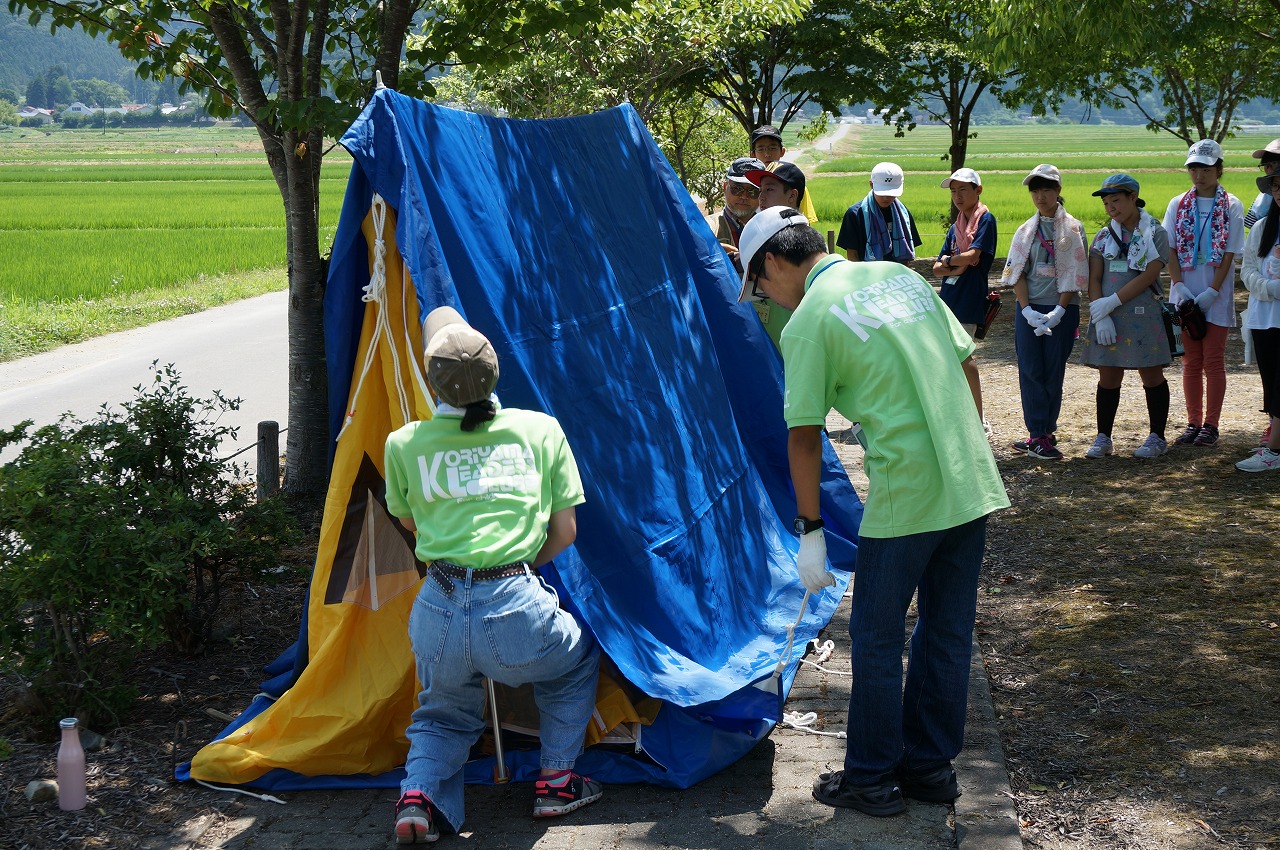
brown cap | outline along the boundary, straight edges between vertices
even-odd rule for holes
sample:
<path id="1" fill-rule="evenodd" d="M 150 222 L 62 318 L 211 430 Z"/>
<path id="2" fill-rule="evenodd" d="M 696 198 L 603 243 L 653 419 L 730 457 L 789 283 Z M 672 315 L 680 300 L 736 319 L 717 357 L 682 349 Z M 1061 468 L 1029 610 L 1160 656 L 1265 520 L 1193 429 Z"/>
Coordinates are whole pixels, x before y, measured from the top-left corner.
<path id="1" fill-rule="evenodd" d="M 1266 155 L 1273 157 L 1280 157 L 1280 139 L 1276 139 L 1268 143 L 1263 149 L 1255 150 L 1252 154 L 1253 158 L 1261 159 Z"/>
<path id="2" fill-rule="evenodd" d="M 488 339 L 469 325 L 456 310 L 450 307 L 438 307 L 427 316 L 424 329 L 425 338 L 424 361 L 428 379 L 442 401 L 457 408 L 487 399 L 497 384 L 499 369 L 496 354 Z"/>

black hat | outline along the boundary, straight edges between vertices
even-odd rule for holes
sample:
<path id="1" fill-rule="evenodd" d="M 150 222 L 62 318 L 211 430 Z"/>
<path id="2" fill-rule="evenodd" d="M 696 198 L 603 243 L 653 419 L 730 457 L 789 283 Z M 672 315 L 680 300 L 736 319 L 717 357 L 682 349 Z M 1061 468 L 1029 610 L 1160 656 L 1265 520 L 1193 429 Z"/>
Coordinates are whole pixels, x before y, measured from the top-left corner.
<path id="1" fill-rule="evenodd" d="M 781 145 L 783 141 L 781 133 L 774 127 L 770 125 L 766 125 L 758 128 L 751 133 L 750 138 L 751 147 L 753 148 L 757 141 L 763 138 L 771 138 L 776 140 Z"/>
<path id="2" fill-rule="evenodd" d="M 746 178 L 758 187 L 763 176 L 768 175 L 778 179 L 791 188 L 798 189 L 803 196 L 806 185 L 806 179 L 802 170 L 791 162 L 783 161 L 771 162 L 766 168 L 752 170 L 746 173 Z"/>

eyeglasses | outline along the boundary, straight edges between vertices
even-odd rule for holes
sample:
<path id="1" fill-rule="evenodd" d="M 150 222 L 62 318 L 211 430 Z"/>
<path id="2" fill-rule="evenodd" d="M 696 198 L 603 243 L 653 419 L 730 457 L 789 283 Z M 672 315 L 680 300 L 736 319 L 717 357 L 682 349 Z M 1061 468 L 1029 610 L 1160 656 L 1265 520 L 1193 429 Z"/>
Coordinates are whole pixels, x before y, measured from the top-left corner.
<path id="1" fill-rule="evenodd" d="M 747 186 L 735 183 L 731 183 L 728 187 L 728 192 L 732 195 L 736 197 L 758 198 L 760 191 L 757 187 L 751 186 Z"/>
<path id="2" fill-rule="evenodd" d="M 1273 159 L 1269 160 L 1264 160 L 1258 164 L 1259 169 L 1268 174 L 1270 174 L 1280 167 L 1280 159 Z"/>

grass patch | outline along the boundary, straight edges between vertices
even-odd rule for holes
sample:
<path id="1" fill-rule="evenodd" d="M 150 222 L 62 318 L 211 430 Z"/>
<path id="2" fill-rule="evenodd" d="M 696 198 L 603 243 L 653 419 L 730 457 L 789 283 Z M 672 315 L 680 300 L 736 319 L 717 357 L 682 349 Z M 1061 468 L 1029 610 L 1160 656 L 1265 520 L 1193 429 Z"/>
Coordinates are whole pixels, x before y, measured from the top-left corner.
<path id="1" fill-rule="evenodd" d="M 157 321 L 197 312 L 243 299 L 287 288 L 287 274 L 282 268 L 206 277 L 202 276 L 161 290 L 153 289 L 94 298 L 86 298 L 38 304 L 24 301 L 0 304 L 0 361 L 12 360 L 109 333 L 147 325 Z"/>

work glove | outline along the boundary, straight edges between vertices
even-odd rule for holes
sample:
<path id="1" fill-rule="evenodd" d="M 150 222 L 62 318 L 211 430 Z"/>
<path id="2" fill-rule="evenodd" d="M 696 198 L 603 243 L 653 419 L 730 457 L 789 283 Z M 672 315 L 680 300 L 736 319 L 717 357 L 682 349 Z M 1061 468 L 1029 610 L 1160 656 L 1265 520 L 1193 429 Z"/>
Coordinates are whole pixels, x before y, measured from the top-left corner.
<path id="1" fill-rule="evenodd" d="M 1043 327 L 1046 321 L 1046 315 L 1038 311 L 1033 307 L 1029 305 L 1022 308 L 1021 313 L 1030 326 L 1038 332 L 1041 327 Z"/>
<path id="2" fill-rule="evenodd" d="M 1117 337 L 1114 321 L 1110 317 L 1104 315 L 1102 318 L 1094 320 L 1093 324 L 1095 331 L 1095 337 L 1098 344 L 1105 346 L 1110 346 L 1115 344 Z"/>
<path id="3" fill-rule="evenodd" d="M 1195 296 L 1194 301 L 1200 308 L 1203 312 L 1207 313 L 1212 305 L 1217 299 L 1219 292 L 1210 286 L 1206 288 L 1203 292 Z"/>
<path id="4" fill-rule="evenodd" d="M 1265 289 L 1267 294 L 1271 300 L 1280 301 L 1280 279 L 1267 280 Z"/>
<path id="5" fill-rule="evenodd" d="M 1177 282 L 1172 285 L 1170 293 L 1170 300 L 1176 307 L 1185 301 L 1193 299 L 1190 292 L 1182 282 Z"/>
<path id="6" fill-rule="evenodd" d="M 820 528 L 800 537 L 800 542 L 797 566 L 801 581 L 808 591 L 815 594 L 820 592 L 825 588 L 835 584 L 835 578 L 826 570 L 827 550 L 822 528 Z"/>
<path id="7" fill-rule="evenodd" d="M 1092 301 L 1090 304 L 1090 313 L 1091 321 L 1096 322 L 1103 318 L 1108 316 L 1122 304 L 1117 294 L 1113 294 Z"/>

